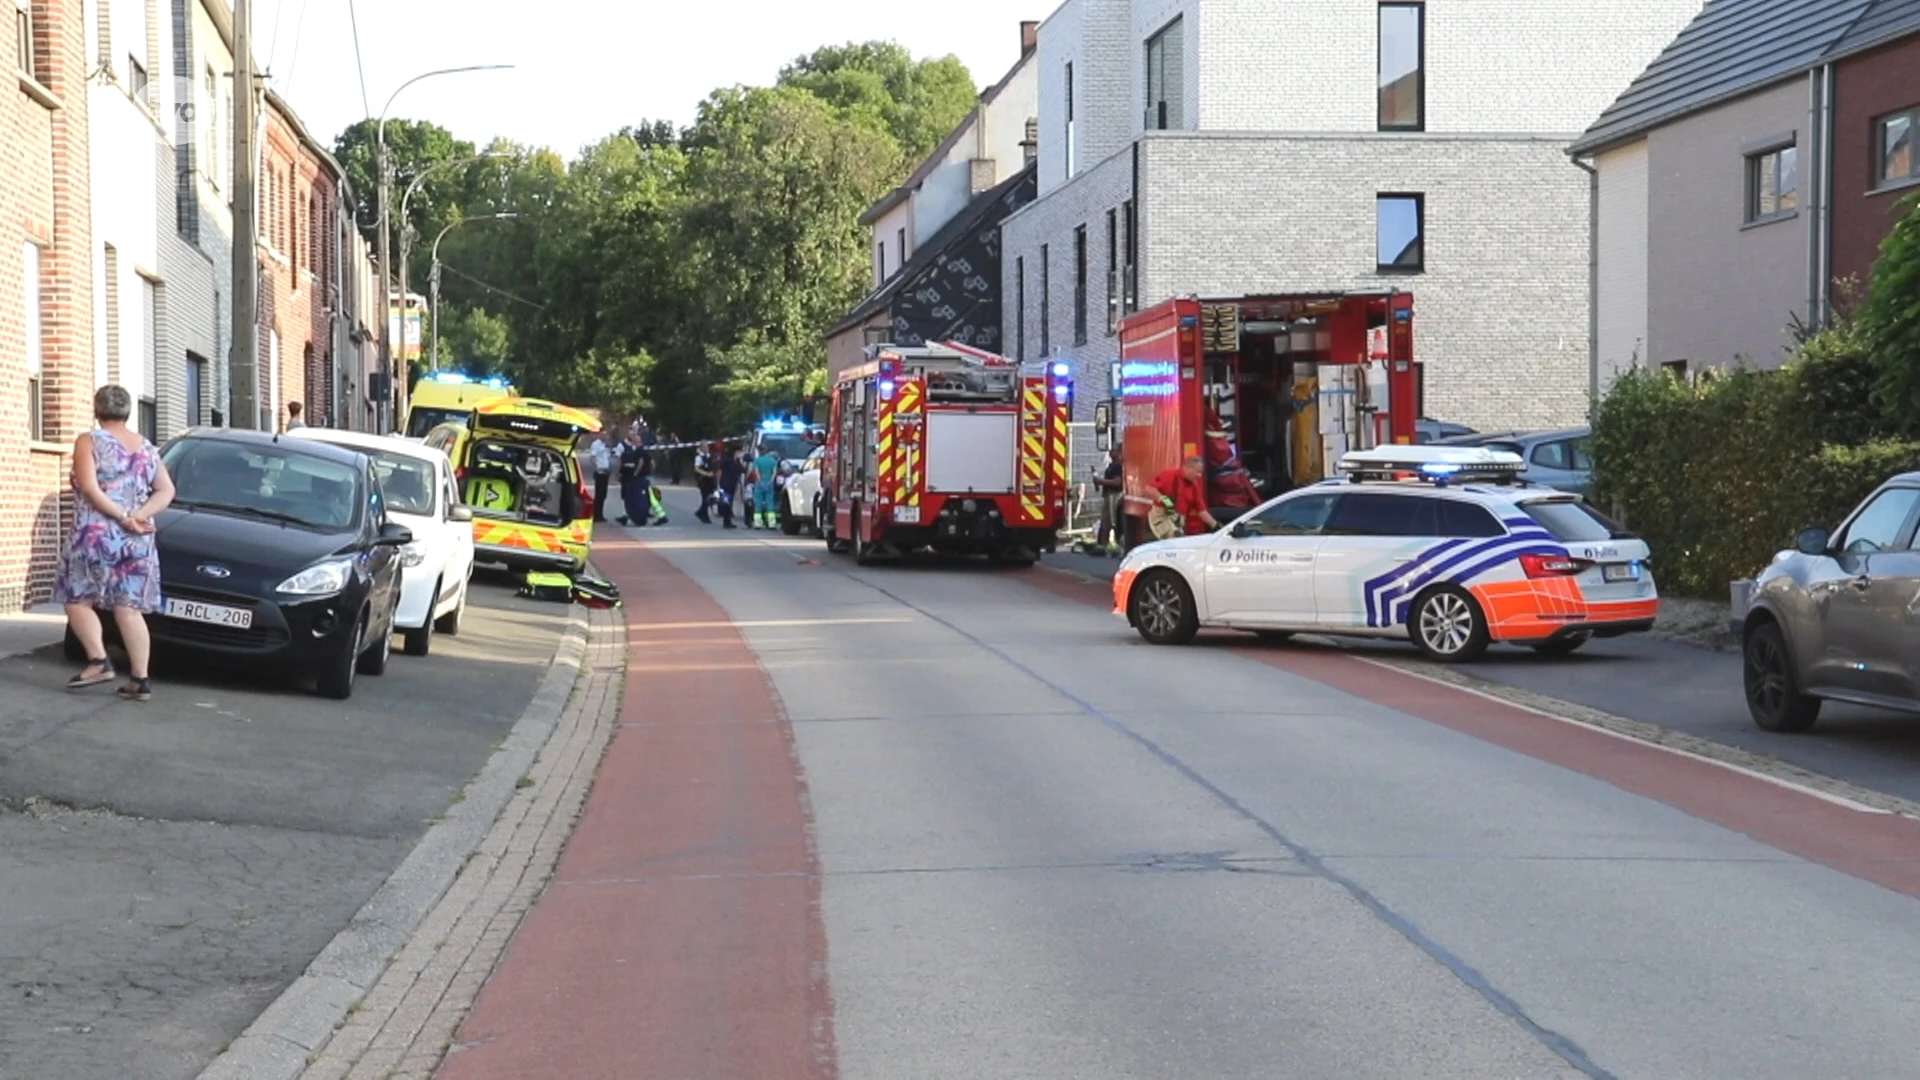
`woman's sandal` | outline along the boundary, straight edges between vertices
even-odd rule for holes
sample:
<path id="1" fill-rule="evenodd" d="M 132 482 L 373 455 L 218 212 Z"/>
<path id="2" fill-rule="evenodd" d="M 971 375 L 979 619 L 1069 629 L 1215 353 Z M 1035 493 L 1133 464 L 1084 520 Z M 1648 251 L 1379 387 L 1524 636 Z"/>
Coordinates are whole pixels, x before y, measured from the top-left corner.
<path id="1" fill-rule="evenodd" d="M 66 685 L 69 690 L 82 689 L 113 680 L 116 676 L 110 658 L 102 657 L 89 661 L 86 667 L 67 681 Z"/>
<path id="2" fill-rule="evenodd" d="M 121 698 L 132 701 L 144 702 L 151 700 L 152 694 L 149 678 L 138 678 L 130 681 L 118 689 L 117 693 Z"/>

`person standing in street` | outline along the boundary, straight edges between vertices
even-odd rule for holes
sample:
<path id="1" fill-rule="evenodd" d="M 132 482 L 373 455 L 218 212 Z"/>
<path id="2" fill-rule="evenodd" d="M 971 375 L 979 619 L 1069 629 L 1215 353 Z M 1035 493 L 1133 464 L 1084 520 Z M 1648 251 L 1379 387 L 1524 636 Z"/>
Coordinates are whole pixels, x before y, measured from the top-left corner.
<path id="1" fill-rule="evenodd" d="M 288 402 L 287 408 L 288 418 L 285 430 L 290 431 L 307 427 L 302 418 L 303 405 L 298 401 Z"/>
<path id="2" fill-rule="evenodd" d="M 694 473 L 700 496 L 700 505 L 695 517 L 704 524 L 711 524 L 710 508 L 716 488 L 715 455 L 724 449 L 716 445 L 703 444 L 697 449 L 694 459 Z"/>
<path id="3" fill-rule="evenodd" d="M 733 519 L 734 498 L 745 472 L 745 468 L 739 453 L 723 450 L 720 458 L 716 496 L 716 502 L 725 529 L 736 529 Z"/>
<path id="4" fill-rule="evenodd" d="M 1101 499 L 1101 510 L 1096 532 L 1096 546 L 1109 554 L 1116 553 L 1118 545 L 1115 539 L 1119 522 L 1118 514 L 1124 481 L 1121 446 L 1115 445 L 1109 449 L 1107 462 L 1104 471 L 1096 474 L 1095 483 Z"/>
<path id="5" fill-rule="evenodd" d="M 772 529 L 776 527 L 775 498 L 780 460 L 771 449 L 763 449 L 751 464 L 748 480 L 752 483 L 752 528 Z"/>
<path id="6" fill-rule="evenodd" d="M 75 504 L 73 528 L 57 563 L 52 599 L 64 606 L 70 628 L 88 657 L 87 665 L 67 682 L 68 689 L 82 689 L 117 677 L 106 651 L 99 610 L 110 609 L 128 656 L 130 681 L 117 690 L 127 701 L 151 700 L 149 671 L 150 641 L 144 615 L 160 609 L 162 598 L 154 518 L 172 502 L 175 488 L 155 447 L 126 424 L 133 404 L 129 391 L 110 384 L 97 391 L 93 400 L 97 428 L 75 439 L 72 475 Z"/>
<path id="7" fill-rule="evenodd" d="M 613 465 L 613 452 L 609 444 L 611 431 L 604 429 L 593 437 L 588 453 L 594 477 L 595 522 L 604 522 L 608 520 L 605 511 L 608 488 Z"/>
<path id="8" fill-rule="evenodd" d="M 640 431 L 636 429 L 629 436 L 621 451 L 620 474 L 623 513 L 617 520 L 622 526 L 645 526 L 649 518 L 651 487 L 649 454 L 642 443 Z"/>

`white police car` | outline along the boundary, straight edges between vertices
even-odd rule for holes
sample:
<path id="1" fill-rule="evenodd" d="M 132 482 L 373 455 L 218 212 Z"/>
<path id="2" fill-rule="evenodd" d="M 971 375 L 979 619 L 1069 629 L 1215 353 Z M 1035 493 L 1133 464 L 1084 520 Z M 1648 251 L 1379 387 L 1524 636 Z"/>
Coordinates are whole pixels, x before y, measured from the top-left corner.
<path id="1" fill-rule="evenodd" d="M 1397 446 L 1345 454 L 1339 465 L 1345 475 L 1269 500 L 1215 533 L 1148 543 L 1128 553 L 1113 581 L 1115 612 L 1153 644 L 1186 644 L 1203 626 L 1252 631 L 1276 638 L 1303 633 L 1409 638 L 1429 658 L 1450 663 L 1476 660 L 1493 641 L 1516 643 L 1550 654 L 1569 653 L 1591 639 L 1648 630 L 1657 616 L 1658 598 L 1644 542 L 1618 529 L 1575 496 L 1519 481 L 1525 463 L 1515 454 L 1474 448 Z"/>

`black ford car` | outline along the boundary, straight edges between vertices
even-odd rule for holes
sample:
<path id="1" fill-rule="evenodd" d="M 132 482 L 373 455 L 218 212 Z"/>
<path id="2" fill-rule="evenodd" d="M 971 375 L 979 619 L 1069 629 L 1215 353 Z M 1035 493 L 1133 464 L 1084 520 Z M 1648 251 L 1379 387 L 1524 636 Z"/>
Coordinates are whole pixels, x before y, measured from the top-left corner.
<path id="1" fill-rule="evenodd" d="M 164 608 L 148 619 L 156 647 L 210 654 L 251 667 L 315 676 L 320 694 L 337 699 L 350 697 L 356 672 L 378 675 L 386 669 L 402 574 L 398 548 L 412 541 L 410 530 L 388 521 L 377 478 L 365 454 L 347 447 L 250 431 L 196 428 L 167 442 L 161 454 L 178 491 L 173 505 L 156 520 Z"/>

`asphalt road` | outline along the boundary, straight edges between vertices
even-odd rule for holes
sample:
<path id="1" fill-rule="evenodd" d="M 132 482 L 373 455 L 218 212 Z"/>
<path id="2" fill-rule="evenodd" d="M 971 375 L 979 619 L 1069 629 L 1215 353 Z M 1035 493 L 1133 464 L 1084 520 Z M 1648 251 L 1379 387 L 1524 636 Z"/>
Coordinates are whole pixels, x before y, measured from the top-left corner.
<path id="1" fill-rule="evenodd" d="M 1793 735 L 1767 733 L 1753 725 L 1744 702 L 1739 655 L 1644 635 L 1592 642 L 1571 656 L 1549 659 L 1519 648 L 1494 648 L 1482 662 L 1461 670 L 1472 676 L 1738 747 L 1873 789 L 1920 801 L 1920 717 L 1828 703 L 1814 732 Z M 1047 564 L 1091 576 L 1110 578 L 1119 561 L 1064 553 L 1047 557 Z M 1411 645 L 1346 638 L 1340 646 L 1363 656 L 1415 658 Z"/>
<path id="2" fill-rule="evenodd" d="M 57 645 L 0 663 L 0 1079 L 169 1080 L 194 1076 L 292 980 L 376 890 L 519 718 L 553 655 L 567 608 L 517 599 L 504 575 L 478 575 L 460 636 L 435 638 L 433 655 L 419 660 L 396 653 L 383 677 L 361 677 L 349 702 L 335 702 L 279 685 L 272 675 L 156 669 L 155 699 L 142 705 L 119 702 L 108 685 L 77 694 L 62 689 L 72 670 Z"/>
<path id="3" fill-rule="evenodd" d="M 718 602 L 759 663 L 789 724 L 822 883 L 819 904 L 839 1074 L 848 1077 L 1497 1077 L 1772 1078 L 1910 1076 L 1920 1041 L 1909 1022 L 1920 998 L 1920 886 L 1883 887 L 1831 867 L 1864 854 L 1909 866 L 1920 843 L 1909 822 L 1838 807 L 1768 783 L 1373 669 L 1363 677 L 1395 694 L 1307 677 L 1227 637 L 1182 650 L 1147 647 L 1108 614 L 979 566 L 925 564 L 859 569 L 812 541 L 674 525 L 645 539 Z M 743 809 L 689 840 L 688 856 L 777 831 Z M 637 878 L 670 888 L 671 858 Z M 1473 724 L 1505 725 L 1502 738 L 1469 734 Z M 792 873 L 757 875 L 773 890 Z"/>

